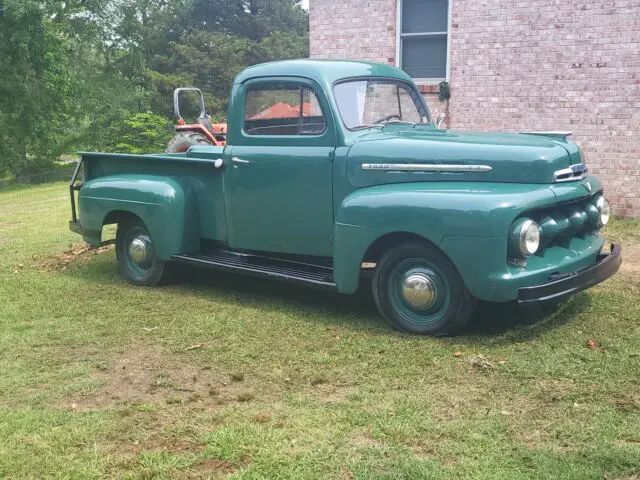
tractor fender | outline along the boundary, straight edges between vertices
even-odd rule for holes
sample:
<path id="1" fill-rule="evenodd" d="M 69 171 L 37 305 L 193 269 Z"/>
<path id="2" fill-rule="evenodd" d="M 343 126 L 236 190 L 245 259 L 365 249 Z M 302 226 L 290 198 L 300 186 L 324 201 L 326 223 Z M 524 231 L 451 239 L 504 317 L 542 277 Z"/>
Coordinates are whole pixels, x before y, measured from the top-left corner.
<path id="1" fill-rule="evenodd" d="M 175 254 L 198 250 L 200 237 L 197 204 L 195 197 L 187 185 L 182 185 L 177 179 L 165 176 L 124 174 L 100 177 L 86 182 L 80 189 L 79 198 L 80 222 L 85 230 L 101 232 L 103 225 L 117 222 L 132 215 L 138 217 L 148 229 L 158 256 L 164 260 Z"/>

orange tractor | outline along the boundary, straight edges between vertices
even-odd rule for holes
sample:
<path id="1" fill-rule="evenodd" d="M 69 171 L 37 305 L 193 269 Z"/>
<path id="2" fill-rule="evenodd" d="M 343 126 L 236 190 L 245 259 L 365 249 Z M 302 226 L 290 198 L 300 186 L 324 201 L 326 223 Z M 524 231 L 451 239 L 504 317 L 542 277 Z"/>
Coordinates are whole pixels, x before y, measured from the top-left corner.
<path id="1" fill-rule="evenodd" d="M 177 124 L 175 128 L 176 134 L 167 147 L 166 152 L 171 153 L 182 153 L 187 151 L 191 146 L 198 145 L 207 145 L 222 146 L 226 145 L 227 123 L 212 123 L 211 117 L 206 111 L 204 96 L 201 90 L 196 88 L 177 88 L 174 92 L 174 109 L 177 120 Z M 193 92 L 199 94 L 200 106 L 200 113 L 196 122 L 188 125 L 180 113 L 180 94 L 186 92 Z"/>

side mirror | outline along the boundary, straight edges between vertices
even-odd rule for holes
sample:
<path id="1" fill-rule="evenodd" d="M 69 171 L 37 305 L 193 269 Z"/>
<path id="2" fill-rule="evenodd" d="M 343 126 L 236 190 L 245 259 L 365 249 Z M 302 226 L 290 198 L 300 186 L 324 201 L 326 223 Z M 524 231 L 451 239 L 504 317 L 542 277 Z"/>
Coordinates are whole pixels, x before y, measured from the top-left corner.
<path id="1" fill-rule="evenodd" d="M 446 114 L 444 112 L 440 112 L 437 116 L 436 121 L 436 125 L 438 129 L 440 129 L 446 118 Z"/>

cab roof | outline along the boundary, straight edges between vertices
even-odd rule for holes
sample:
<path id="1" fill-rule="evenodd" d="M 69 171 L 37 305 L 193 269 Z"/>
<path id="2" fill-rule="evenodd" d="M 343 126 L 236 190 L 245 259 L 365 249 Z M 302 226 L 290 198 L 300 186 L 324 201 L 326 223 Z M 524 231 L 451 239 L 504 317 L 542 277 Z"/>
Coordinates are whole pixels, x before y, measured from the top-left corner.
<path id="1" fill-rule="evenodd" d="M 389 77 L 411 82 L 411 78 L 401 69 L 387 65 L 362 61 L 340 60 L 320 60 L 300 59 L 271 62 L 250 66 L 238 74 L 234 80 L 234 84 L 240 84 L 252 78 L 272 76 L 292 76 L 309 78 L 325 85 L 331 85 L 338 80 L 355 77 Z"/>

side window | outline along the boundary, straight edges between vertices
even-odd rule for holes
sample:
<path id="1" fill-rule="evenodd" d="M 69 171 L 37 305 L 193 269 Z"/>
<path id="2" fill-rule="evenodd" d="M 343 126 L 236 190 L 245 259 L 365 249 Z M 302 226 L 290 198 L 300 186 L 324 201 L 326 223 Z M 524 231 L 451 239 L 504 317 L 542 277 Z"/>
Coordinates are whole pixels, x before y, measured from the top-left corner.
<path id="1" fill-rule="evenodd" d="M 326 124 L 317 97 L 310 88 L 288 84 L 269 84 L 250 88 L 247 92 L 245 107 L 244 130 L 247 135 L 317 135 L 325 132 Z"/>

